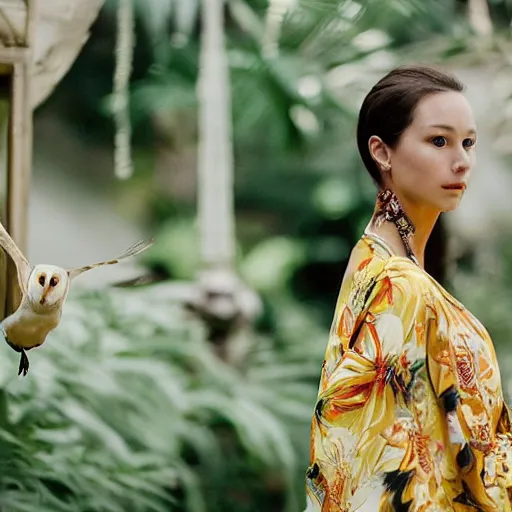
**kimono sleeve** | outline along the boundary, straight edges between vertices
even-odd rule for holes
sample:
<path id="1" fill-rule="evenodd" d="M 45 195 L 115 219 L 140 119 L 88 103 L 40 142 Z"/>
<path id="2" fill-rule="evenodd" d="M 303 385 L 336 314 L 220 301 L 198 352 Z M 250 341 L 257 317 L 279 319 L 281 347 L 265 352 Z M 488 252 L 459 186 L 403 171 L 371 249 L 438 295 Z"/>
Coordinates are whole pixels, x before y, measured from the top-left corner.
<path id="1" fill-rule="evenodd" d="M 387 443 L 385 432 L 393 429 L 399 412 L 406 404 L 412 383 L 425 366 L 426 326 L 429 309 L 426 305 L 424 287 L 411 265 L 404 263 L 399 267 L 384 266 L 376 275 L 371 271 L 364 280 L 356 274 L 350 284 L 350 292 L 337 311 L 330 339 L 331 355 L 335 353 L 334 347 L 339 347 L 336 358 L 328 359 L 324 369 L 320 391 L 315 410 L 312 438 L 311 464 L 308 473 L 308 494 L 318 507 L 339 506 L 349 509 L 349 504 L 372 479 L 383 472 L 392 471 L 383 455 Z M 342 467 L 348 468 L 346 472 L 340 473 Z"/>
<path id="2" fill-rule="evenodd" d="M 426 328 L 430 309 L 426 306 L 424 289 L 414 274 L 408 274 L 407 269 L 385 268 L 363 289 L 355 284 L 348 300 L 344 303 L 335 323 L 336 332 L 331 334 L 330 347 L 339 347 L 337 360 L 326 360 L 319 398 L 321 402 L 321 419 L 326 424 L 345 426 L 359 433 L 376 434 L 391 424 L 395 414 L 395 405 L 403 405 L 406 399 L 409 386 L 416 373 L 425 366 L 426 340 Z M 360 297 L 364 298 L 363 304 L 356 303 Z"/>
<path id="3" fill-rule="evenodd" d="M 490 437 L 491 418 L 485 418 L 483 422 L 468 422 L 468 416 L 473 417 L 487 415 L 475 392 L 475 397 L 467 396 L 464 405 L 461 400 L 461 385 L 465 385 L 469 379 L 476 379 L 472 359 L 472 355 L 458 346 L 455 339 L 451 339 L 449 324 L 453 320 L 445 314 L 443 304 L 434 305 L 437 328 L 430 331 L 427 343 L 427 358 L 428 372 L 434 392 L 440 403 L 440 409 L 445 416 L 449 444 L 448 448 L 452 455 L 461 479 L 464 492 L 455 501 L 486 511 L 497 510 L 495 503 L 486 491 L 483 479 L 486 454 L 491 450 L 491 443 L 484 441 Z"/>

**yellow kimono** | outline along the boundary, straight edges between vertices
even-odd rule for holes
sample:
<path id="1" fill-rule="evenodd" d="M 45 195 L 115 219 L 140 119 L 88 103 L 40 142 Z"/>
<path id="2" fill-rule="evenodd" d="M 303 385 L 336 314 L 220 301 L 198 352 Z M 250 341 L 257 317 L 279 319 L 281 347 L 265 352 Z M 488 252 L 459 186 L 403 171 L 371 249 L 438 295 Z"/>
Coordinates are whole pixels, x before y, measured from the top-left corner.
<path id="1" fill-rule="evenodd" d="M 344 276 L 322 368 L 318 397 L 312 421 L 310 465 L 306 473 L 307 512 L 381 512 L 512 511 L 512 439 L 508 409 L 503 399 L 500 374 L 492 341 L 482 324 L 421 268 L 407 258 L 393 255 L 381 239 L 365 233 L 354 249 L 355 268 Z"/>

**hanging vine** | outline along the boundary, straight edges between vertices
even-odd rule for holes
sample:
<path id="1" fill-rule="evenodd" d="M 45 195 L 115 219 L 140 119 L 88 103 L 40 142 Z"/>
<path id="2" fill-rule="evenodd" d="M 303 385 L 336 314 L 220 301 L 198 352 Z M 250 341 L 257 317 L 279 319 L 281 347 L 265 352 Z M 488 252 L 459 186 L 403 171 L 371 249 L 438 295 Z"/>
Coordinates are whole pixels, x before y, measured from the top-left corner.
<path id="1" fill-rule="evenodd" d="M 131 131 L 129 103 L 129 86 L 132 64 L 134 38 L 134 16 L 132 0 L 118 0 L 116 45 L 115 52 L 115 66 L 113 100 L 113 109 L 115 128 L 114 166 L 116 178 L 127 179 L 133 175 L 133 167 L 131 155 Z"/>
<path id="2" fill-rule="evenodd" d="M 278 53 L 281 28 L 284 21 L 285 17 L 289 10 L 296 6 L 297 2 L 296 0 L 269 0 L 265 22 L 265 28 L 261 45 L 264 56 L 270 58 L 276 57 Z"/>

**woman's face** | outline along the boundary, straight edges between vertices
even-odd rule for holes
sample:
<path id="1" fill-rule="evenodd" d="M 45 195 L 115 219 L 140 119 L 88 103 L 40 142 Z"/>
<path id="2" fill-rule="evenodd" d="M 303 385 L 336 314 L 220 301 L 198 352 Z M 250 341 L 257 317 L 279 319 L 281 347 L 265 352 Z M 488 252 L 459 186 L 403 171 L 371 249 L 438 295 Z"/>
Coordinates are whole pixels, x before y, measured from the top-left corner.
<path id="1" fill-rule="evenodd" d="M 442 92 L 426 96 L 418 104 L 415 110 L 412 122 L 402 135 L 396 148 L 387 148 L 388 162 L 391 166 L 390 172 L 384 172 L 384 185 L 391 189 L 402 199 L 421 208 L 438 212 L 450 211 L 457 207 L 465 191 L 475 159 L 476 128 L 470 105 L 463 94 L 456 92 Z"/>

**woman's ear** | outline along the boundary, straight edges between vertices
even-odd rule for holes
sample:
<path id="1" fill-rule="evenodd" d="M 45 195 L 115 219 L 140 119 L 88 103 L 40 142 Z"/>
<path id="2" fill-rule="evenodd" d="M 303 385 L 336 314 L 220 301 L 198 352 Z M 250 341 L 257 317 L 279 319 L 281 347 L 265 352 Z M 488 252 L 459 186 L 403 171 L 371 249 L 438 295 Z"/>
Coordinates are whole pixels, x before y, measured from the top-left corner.
<path id="1" fill-rule="evenodd" d="M 391 169 L 391 154 L 388 146 L 384 143 L 380 137 L 374 135 L 370 137 L 368 144 L 369 150 L 372 157 L 381 171 L 382 172 L 389 172 Z"/>

